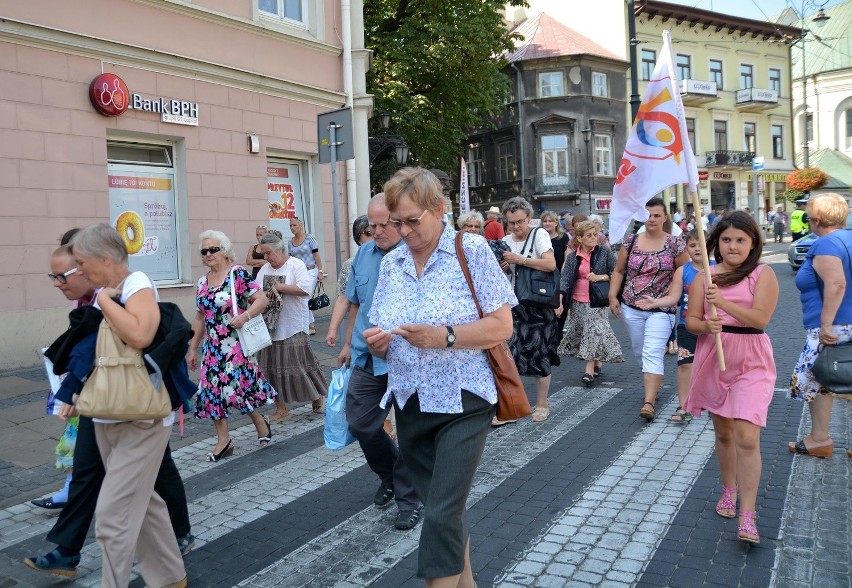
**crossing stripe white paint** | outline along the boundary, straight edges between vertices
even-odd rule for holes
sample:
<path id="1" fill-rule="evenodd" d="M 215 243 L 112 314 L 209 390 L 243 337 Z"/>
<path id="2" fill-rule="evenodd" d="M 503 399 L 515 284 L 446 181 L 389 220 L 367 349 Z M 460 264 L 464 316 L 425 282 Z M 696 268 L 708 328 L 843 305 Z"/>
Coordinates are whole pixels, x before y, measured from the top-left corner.
<path id="1" fill-rule="evenodd" d="M 585 490 L 578 500 L 562 512 L 542 534 L 528 546 L 527 550 L 494 581 L 504 587 L 529 586 L 545 574 L 558 583 L 560 579 L 592 584 L 607 581 L 634 585 L 659 544 L 676 513 L 714 449 L 714 434 L 706 412 L 703 417 L 683 426 L 674 425 L 662 416 L 642 429 L 614 461 Z M 657 414 L 668 415 L 677 407 L 677 397 Z"/>
<path id="2" fill-rule="evenodd" d="M 0 510 L 0 550 L 33 537 L 46 535 L 56 522 L 57 511 L 50 512 L 26 502 Z M 184 481 L 189 480 L 194 476 L 218 467 L 233 460 L 210 463 L 204 459 L 215 441 L 207 439 L 183 447 L 171 453 Z M 283 442 L 296 436 L 322 427 L 325 421 L 313 413 L 311 407 L 307 406 L 291 409 L 291 417 L 282 423 L 274 425 L 273 443 Z M 243 457 L 260 449 L 256 437 L 256 430 L 253 425 L 249 424 L 232 430 L 230 434 L 236 445 L 235 458 Z"/>
<path id="3" fill-rule="evenodd" d="M 386 513 L 370 506 L 239 584 L 246 587 L 297 586 L 309 585 L 313 586 L 365 586 L 376 580 L 417 549 L 420 527 L 408 534 L 391 529 L 395 510 Z M 563 388 L 550 396 L 551 418 L 541 424 L 527 420 L 493 431 L 490 435 L 467 504 L 469 508 L 555 443 L 618 393 L 619 389 L 597 388 L 591 394 L 588 388 Z"/>

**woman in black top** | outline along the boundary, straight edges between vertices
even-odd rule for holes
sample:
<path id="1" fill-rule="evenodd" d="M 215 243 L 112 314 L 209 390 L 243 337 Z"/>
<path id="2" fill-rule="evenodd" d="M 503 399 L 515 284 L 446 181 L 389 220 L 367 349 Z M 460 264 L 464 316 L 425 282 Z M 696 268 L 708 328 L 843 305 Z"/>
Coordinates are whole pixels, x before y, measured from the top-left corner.
<path id="1" fill-rule="evenodd" d="M 540 216 L 540 221 L 542 228 L 546 230 L 550 236 L 557 268 L 561 271 L 564 264 L 567 249 L 569 245 L 570 237 L 564 229 L 559 221 L 559 217 L 557 213 L 552 211 L 543 211 Z M 559 365 L 560 361 L 559 357 L 555 352 L 562 339 L 564 329 L 570 306 L 570 300 L 563 299 L 563 312 L 558 318 L 558 327 L 555 333 L 554 339 L 551 343 L 552 354 L 552 361 L 555 365 Z"/>

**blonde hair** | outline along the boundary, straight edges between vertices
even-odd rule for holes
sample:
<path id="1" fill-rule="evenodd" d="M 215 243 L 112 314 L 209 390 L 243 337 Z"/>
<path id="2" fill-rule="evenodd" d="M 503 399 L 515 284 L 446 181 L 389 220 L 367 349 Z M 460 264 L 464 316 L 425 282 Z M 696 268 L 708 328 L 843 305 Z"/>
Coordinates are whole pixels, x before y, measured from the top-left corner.
<path id="1" fill-rule="evenodd" d="M 598 228 L 594 221 L 589 220 L 585 220 L 580 222 L 573 226 L 576 237 L 580 237 L 591 231 L 593 231 L 596 235 L 598 232 Z"/>
<path id="2" fill-rule="evenodd" d="M 402 197 L 407 196 L 417 205 L 426 210 L 444 210 L 446 201 L 441 183 L 433 173 L 420 167 L 408 167 L 399 170 L 384 184 L 383 191 L 387 207 L 390 212 L 395 211 Z"/>
<path id="3" fill-rule="evenodd" d="M 822 226 L 833 228 L 846 226 L 847 219 L 849 212 L 849 206 L 845 199 L 839 194 L 835 193 L 823 193 L 812 197 L 808 200 L 807 207 L 807 214 L 811 219 L 818 220 Z"/>
<path id="4" fill-rule="evenodd" d="M 559 236 L 565 233 L 565 231 L 560 222 L 560 218 L 555 211 L 546 210 L 540 214 L 540 220 L 543 221 L 546 219 L 550 219 L 552 221 L 556 223 L 556 231 Z"/>

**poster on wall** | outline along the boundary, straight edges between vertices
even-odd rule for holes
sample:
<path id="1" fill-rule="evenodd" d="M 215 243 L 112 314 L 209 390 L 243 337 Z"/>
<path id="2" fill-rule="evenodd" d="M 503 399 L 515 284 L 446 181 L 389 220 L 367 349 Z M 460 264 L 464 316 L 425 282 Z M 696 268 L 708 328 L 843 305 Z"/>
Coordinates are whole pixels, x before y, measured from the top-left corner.
<path id="1" fill-rule="evenodd" d="M 110 221 L 124 240 L 129 256 L 129 266 L 132 271 L 143 271 L 155 281 L 173 281 L 179 279 L 175 191 L 172 170 L 155 171 L 150 168 L 110 165 L 108 177 Z"/>
<path id="2" fill-rule="evenodd" d="M 290 219 L 296 217 L 302 220 L 307 231 L 311 231 L 305 220 L 305 212 L 300 168 L 299 164 L 275 163 L 270 163 L 267 168 L 268 197 L 269 211 L 268 209 L 269 228 L 280 231 L 287 241 L 292 237 L 289 224 Z"/>

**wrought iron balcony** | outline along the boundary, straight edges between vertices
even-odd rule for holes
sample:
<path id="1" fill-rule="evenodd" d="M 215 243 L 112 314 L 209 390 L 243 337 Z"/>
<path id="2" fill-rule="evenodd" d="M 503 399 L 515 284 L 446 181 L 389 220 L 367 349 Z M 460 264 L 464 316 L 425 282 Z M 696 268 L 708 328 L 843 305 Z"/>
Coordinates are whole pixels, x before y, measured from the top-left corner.
<path id="1" fill-rule="evenodd" d="M 755 153 L 750 152 L 730 151 L 711 151 L 706 153 L 705 167 L 751 167 Z"/>
<path id="2" fill-rule="evenodd" d="M 539 174 L 535 176 L 535 187 L 536 193 L 542 194 L 578 192 L 578 188 L 577 173 L 565 173 L 563 174 Z"/>

